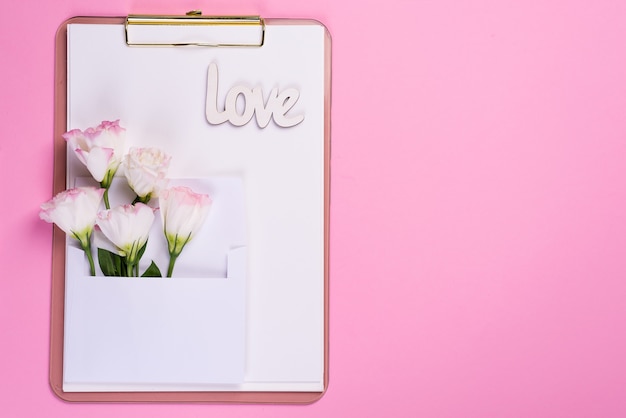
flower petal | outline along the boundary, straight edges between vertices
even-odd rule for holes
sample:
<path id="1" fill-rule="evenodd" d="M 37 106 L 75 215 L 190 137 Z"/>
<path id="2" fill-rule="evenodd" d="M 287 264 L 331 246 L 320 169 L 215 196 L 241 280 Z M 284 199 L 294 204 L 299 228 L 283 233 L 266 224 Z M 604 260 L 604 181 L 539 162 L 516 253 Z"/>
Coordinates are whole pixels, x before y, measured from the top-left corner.
<path id="1" fill-rule="evenodd" d="M 41 207 L 40 218 L 45 221 L 55 224 L 67 234 L 78 237 L 88 236 L 93 229 L 100 204 L 105 189 L 97 189 L 93 187 L 80 187 L 78 188 L 62 191 L 49 201 L 42 204 Z"/>
<path id="2" fill-rule="evenodd" d="M 119 121 L 110 122 L 105 120 L 96 128 L 91 127 L 83 131 L 76 129 L 71 130 L 62 135 L 68 143 L 69 148 L 75 152 L 78 158 L 88 169 L 96 181 L 102 182 L 107 174 L 113 175 L 121 162 L 124 151 L 125 135 L 125 129 L 119 126 Z"/>
<path id="3" fill-rule="evenodd" d="M 205 220 L 211 207 L 212 201 L 208 195 L 195 193 L 190 189 L 186 187 L 174 187 L 160 192 L 159 198 L 161 215 L 164 227 L 164 231 L 168 244 L 168 248 L 171 254 L 180 254 L 184 245 L 191 240 L 201 227 Z"/>
<path id="4" fill-rule="evenodd" d="M 77 150 L 77 152 L 85 161 L 85 165 L 95 180 L 99 182 L 102 182 L 108 170 L 113 169 L 113 149 L 107 148 L 94 147 L 88 152 L 81 150 Z"/>
<path id="5" fill-rule="evenodd" d="M 137 204 L 120 206 L 99 213 L 96 222 L 105 236 L 133 263 L 137 255 L 137 251 L 146 243 L 154 218 L 154 210 L 148 206 L 138 202 Z"/>
<path id="6" fill-rule="evenodd" d="M 123 161 L 124 173 L 131 188 L 138 196 L 143 198 L 148 195 L 156 195 L 161 188 L 165 187 L 165 178 L 171 157 L 160 150 L 156 148 L 131 148 Z"/>

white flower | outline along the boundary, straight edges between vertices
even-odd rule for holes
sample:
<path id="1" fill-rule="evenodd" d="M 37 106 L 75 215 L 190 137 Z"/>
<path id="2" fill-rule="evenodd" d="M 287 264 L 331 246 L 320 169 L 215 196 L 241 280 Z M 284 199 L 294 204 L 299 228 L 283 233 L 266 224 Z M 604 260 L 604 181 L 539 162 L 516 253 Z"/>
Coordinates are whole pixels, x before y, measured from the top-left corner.
<path id="1" fill-rule="evenodd" d="M 105 189 L 99 189 L 92 187 L 81 187 L 73 189 L 65 190 L 56 195 L 53 199 L 41 205 L 40 218 L 48 222 L 55 224 L 68 235 L 72 236 L 78 240 L 83 248 L 89 247 L 89 239 L 93 230 L 102 197 Z"/>
<path id="2" fill-rule="evenodd" d="M 182 251 L 184 246 L 191 240 L 201 227 L 207 216 L 212 203 L 211 199 L 208 195 L 195 193 L 190 189 L 186 187 L 175 187 L 162 191 L 159 196 L 160 210 L 165 234 L 168 244 L 168 250 L 170 254 L 170 260 L 168 268 L 167 277 L 171 277 L 176 260 Z"/>
<path id="3" fill-rule="evenodd" d="M 124 150 L 125 129 L 119 126 L 119 121 L 103 121 L 99 126 L 82 131 L 78 129 L 71 130 L 62 135 L 64 139 L 68 142 L 69 146 L 76 154 L 78 158 L 87 168 L 95 180 L 101 183 L 103 187 L 107 188 L 111 181 L 121 162 Z"/>
<path id="4" fill-rule="evenodd" d="M 121 255 L 126 257 L 128 265 L 133 265 L 138 261 L 137 256 L 140 249 L 146 244 L 152 224 L 154 220 L 154 214 L 153 209 L 142 203 L 120 206 L 99 213 L 96 222 L 102 232 L 119 250 Z"/>
<path id="5" fill-rule="evenodd" d="M 190 188 L 179 186 L 162 191 L 159 198 L 161 215 L 170 254 L 178 255 L 182 250 L 183 246 L 190 241 L 203 224 L 207 216 L 212 203 L 211 199 L 208 195 L 194 193 Z"/>
<path id="6" fill-rule="evenodd" d="M 131 188 L 145 204 L 153 196 L 158 195 L 159 191 L 167 186 L 167 181 L 166 177 L 171 157 L 159 149 L 155 148 L 131 148 L 122 163 L 124 169 L 124 173 Z"/>
<path id="7" fill-rule="evenodd" d="M 89 261 L 90 271 L 91 276 L 95 275 L 95 267 L 91 250 L 91 237 L 96 220 L 98 210 L 105 190 L 92 187 L 78 187 L 80 188 L 71 189 L 60 192 L 51 200 L 42 204 L 39 216 L 42 220 L 55 224 L 67 234 L 78 240 Z"/>

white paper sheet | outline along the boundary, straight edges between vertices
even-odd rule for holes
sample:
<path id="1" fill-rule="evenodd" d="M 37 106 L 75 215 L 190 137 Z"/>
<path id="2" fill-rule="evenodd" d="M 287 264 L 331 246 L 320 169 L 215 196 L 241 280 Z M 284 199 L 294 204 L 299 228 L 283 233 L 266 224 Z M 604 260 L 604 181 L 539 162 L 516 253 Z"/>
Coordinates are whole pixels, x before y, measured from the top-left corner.
<path id="1" fill-rule="evenodd" d="M 324 150 L 324 30 L 322 26 L 269 25 L 266 29 L 266 44 L 261 48 L 130 48 L 125 45 L 123 25 L 91 25 L 73 24 L 68 26 L 68 129 L 93 127 L 103 120 L 118 120 L 127 130 L 128 146 L 156 146 L 173 155 L 169 176 L 176 178 L 210 178 L 216 176 L 236 176 L 243 182 L 245 192 L 248 260 L 245 306 L 245 353 L 243 382 L 233 389 L 230 384 L 200 384 L 197 390 L 319 391 L 323 389 L 324 355 L 324 177 L 323 172 Z M 219 66 L 219 102 L 223 103 L 228 89 L 237 84 L 262 88 L 266 95 L 272 89 L 297 88 L 301 95 L 291 112 L 306 116 L 303 122 L 291 128 L 281 128 L 272 123 L 262 130 L 253 121 L 240 128 L 229 124 L 209 125 L 205 117 L 207 67 L 213 62 Z M 70 152 L 68 156 L 68 181 L 89 175 Z M 110 388 L 106 381 L 83 382 L 81 388 Z M 148 383 L 133 390 L 153 390 Z"/>

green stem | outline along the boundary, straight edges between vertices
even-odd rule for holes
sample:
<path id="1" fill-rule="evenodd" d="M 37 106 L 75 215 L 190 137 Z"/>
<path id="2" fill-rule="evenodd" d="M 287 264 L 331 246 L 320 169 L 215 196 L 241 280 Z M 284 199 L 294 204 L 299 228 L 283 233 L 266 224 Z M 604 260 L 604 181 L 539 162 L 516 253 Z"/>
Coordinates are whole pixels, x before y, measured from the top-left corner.
<path id="1" fill-rule="evenodd" d="M 131 264 L 127 264 L 127 277 L 134 277 L 133 267 L 135 267 Z"/>
<path id="2" fill-rule="evenodd" d="M 168 268 L 167 277 L 171 279 L 172 275 L 175 263 L 178 256 L 179 255 L 172 254 L 171 252 L 170 257 L 170 259 Z"/>
<path id="3" fill-rule="evenodd" d="M 106 187 L 103 195 L 103 199 L 105 204 L 105 207 L 107 210 L 111 208 L 110 207 L 108 196 L 109 189 L 107 188 Z"/>
<path id="4" fill-rule="evenodd" d="M 90 246 L 89 242 L 86 246 L 83 246 L 83 250 L 87 256 L 89 262 L 90 268 L 90 274 L 91 276 L 95 276 L 95 267 L 93 257 Z"/>

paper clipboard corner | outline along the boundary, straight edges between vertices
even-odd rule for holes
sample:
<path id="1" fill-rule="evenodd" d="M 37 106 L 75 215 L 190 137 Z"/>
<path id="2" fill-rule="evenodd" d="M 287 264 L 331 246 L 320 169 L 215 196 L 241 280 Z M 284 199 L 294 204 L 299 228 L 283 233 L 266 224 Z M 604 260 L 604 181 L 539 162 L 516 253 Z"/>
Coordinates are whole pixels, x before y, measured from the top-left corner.
<path id="1" fill-rule="evenodd" d="M 70 398 L 68 398 L 60 385 L 56 381 L 56 380 L 52 374 L 51 373 L 49 380 L 49 385 L 50 389 L 55 396 L 60 400 L 66 402 L 71 402 Z"/>

